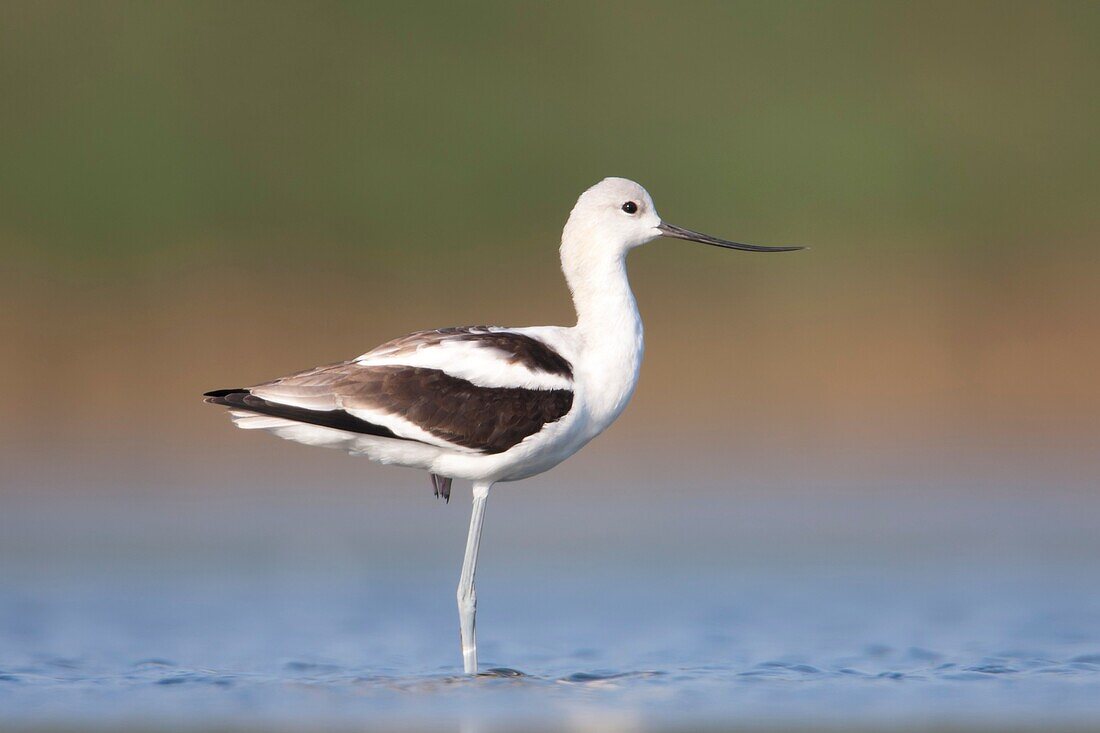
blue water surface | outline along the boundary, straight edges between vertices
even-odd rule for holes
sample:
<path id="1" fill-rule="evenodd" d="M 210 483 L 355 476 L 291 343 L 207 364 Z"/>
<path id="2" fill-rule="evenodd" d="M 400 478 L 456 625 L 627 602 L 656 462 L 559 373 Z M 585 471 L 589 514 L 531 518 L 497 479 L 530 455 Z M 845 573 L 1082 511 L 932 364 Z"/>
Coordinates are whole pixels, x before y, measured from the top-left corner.
<path id="1" fill-rule="evenodd" d="M 317 728 L 660 730 L 690 726 L 965 727 L 1029 726 L 1038 729 L 1100 725 L 1100 550 L 1094 501 L 1088 497 L 972 499 L 923 497 L 649 498 L 635 501 L 516 494 L 491 499 L 478 581 L 480 653 L 486 674 L 473 680 L 461 675 L 454 593 L 467 514 L 467 496 L 447 506 L 423 497 L 300 499 L 92 499 L 11 501 L 0 520 L 0 717 L 8 726 Z"/>

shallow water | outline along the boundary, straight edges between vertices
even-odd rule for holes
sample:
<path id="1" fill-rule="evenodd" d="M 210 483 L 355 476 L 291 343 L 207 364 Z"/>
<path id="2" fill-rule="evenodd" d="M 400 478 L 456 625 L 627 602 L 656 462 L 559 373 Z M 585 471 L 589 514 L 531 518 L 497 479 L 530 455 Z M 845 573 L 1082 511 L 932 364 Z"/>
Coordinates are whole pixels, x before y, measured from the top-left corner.
<path id="1" fill-rule="evenodd" d="M 64 506 L 29 501 L 10 506 L 0 521 L 0 719 L 10 725 L 250 726 L 488 728 L 664 729 L 695 725 L 971 726 L 1028 725 L 1038 728 L 1100 724 L 1100 549 L 1092 501 L 1009 499 L 996 502 L 796 499 L 675 503 L 652 499 L 637 506 L 530 498 L 491 502 L 478 584 L 480 653 L 486 674 L 474 680 L 461 676 L 453 593 L 466 519 L 465 500 L 446 507 L 416 497 L 383 505 L 351 499 L 323 504 L 98 501 Z"/>

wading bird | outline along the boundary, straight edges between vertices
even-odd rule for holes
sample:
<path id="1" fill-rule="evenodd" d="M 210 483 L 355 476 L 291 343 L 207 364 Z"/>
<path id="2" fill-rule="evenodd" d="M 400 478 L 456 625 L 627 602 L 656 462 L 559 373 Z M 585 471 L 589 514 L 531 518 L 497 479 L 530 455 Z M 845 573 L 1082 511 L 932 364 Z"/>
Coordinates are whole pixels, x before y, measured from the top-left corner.
<path id="1" fill-rule="evenodd" d="M 769 247 L 734 243 L 665 223 L 657 213 L 650 195 L 639 184 L 622 178 L 606 178 L 580 195 L 564 227 L 560 250 L 562 268 L 577 311 L 577 325 L 512 328 L 482 326 L 418 332 L 384 344 L 352 360 L 315 368 L 251 387 L 207 392 L 205 401 L 227 407 L 238 428 L 264 430 L 304 444 L 338 448 L 379 462 L 429 471 L 435 494 L 449 500 L 453 478 L 473 481 L 473 510 L 457 594 L 464 671 L 477 674 L 475 570 L 487 497 L 493 484 L 525 479 L 554 467 L 601 433 L 620 415 L 634 391 L 643 354 L 643 327 L 627 277 L 625 256 L 634 248 L 663 236 L 749 252 L 788 252 L 802 247 Z"/>

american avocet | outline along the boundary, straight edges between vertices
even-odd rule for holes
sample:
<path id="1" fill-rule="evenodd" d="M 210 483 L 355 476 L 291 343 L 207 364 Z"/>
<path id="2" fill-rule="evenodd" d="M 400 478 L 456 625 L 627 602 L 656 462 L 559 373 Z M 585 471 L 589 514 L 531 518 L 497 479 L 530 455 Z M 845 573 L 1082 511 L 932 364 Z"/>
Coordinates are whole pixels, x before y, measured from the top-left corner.
<path id="1" fill-rule="evenodd" d="M 577 325 L 510 328 L 481 326 L 418 332 L 386 343 L 352 360 L 316 368 L 246 388 L 206 392 L 207 402 L 228 407 L 238 428 L 267 430 L 280 437 L 307 444 L 337 448 L 383 463 L 428 470 L 436 495 L 448 500 L 453 478 L 473 481 L 473 510 L 457 595 L 464 671 L 477 673 L 475 571 L 487 495 L 494 483 L 520 480 L 551 469 L 605 430 L 622 412 L 634 390 L 643 353 L 643 329 L 624 263 L 629 250 L 660 237 L 672 237 L 731 249 L 758 252 L 793 251 L 802 247 L 768 247 L 734 243 L 668 224 L 659 217 L 649 194 L 638 184 L 622 178 L 606 178 L 581 194 L 564 227 L 560 250 L 563 270 L 577 311 Z"/>

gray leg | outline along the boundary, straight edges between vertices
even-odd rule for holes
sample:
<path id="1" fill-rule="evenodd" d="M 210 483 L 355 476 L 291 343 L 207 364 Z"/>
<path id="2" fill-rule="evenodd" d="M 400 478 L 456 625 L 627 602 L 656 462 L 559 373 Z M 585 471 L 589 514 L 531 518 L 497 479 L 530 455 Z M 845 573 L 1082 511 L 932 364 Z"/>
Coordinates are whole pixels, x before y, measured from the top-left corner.
<path id="1" fill-rule="evenodd" d="M 467 544 L 457 594 L 464 670 L 466 674 L 477 674 L 478 667 L 475 628 L 476 600 L 474 581 L 485 507 L 491 483 L 475 483 L 473 487 L 473 507 Z"/>

